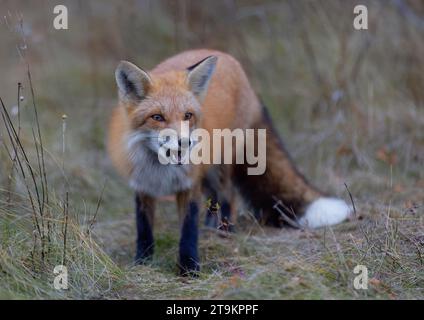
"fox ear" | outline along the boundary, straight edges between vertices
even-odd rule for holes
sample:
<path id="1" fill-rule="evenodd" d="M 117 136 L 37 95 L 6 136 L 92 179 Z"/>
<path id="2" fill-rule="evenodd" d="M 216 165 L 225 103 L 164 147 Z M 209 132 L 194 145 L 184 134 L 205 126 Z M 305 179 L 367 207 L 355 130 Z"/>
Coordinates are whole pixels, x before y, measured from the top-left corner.
<path id="1" fill-rule="evenodd" d="M 197 63 L 187 69 L 188 74 L 187 76 L 188 84 L 190 89 L 199 100 L 202 101 L 207 91 L 208 85 L 216 66 L 217 58 L 216 56 L 210 56 Z"/>
<path id="2" fill-rule="evenodd" d="M 129 62 L 125 61 L 121 61 L 118 66 L 115 72 L 115 76 L 116 80 L 119 90 L 120 98 L 128 102 L 140 102 L 147 94 L 148 89 L 151 85 L 151 79 L 149 75 L 144 71 L 133 64 Z"/>

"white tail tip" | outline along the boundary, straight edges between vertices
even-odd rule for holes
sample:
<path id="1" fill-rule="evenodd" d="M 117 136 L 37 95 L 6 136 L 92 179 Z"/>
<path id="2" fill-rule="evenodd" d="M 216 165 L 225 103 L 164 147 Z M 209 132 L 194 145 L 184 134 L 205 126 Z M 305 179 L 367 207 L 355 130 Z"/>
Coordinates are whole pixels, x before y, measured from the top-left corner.
<path id="1" fill-rule="evenodd" d="M 306 227 L 312 228 L 316 228 L 338 224 L 348 218 L 352 214 L 353 210 L 351 206 L 347 205 L 345 201 L 335 198 L 319 198 L 311 203 L 307 208 L 305 214 L 300 218 L 299 222 L 301 226 Z"/>

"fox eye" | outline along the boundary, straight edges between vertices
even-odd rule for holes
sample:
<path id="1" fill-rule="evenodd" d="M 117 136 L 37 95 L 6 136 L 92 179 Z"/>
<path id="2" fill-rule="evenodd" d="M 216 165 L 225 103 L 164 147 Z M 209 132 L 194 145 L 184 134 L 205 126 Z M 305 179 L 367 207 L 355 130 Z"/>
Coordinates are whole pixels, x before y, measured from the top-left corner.
<path id="1" fill-rule="evenodd" d="M 193 114 L 190 112 L 186 112 L 184 118 L 184 120 L 190 120 L 192 118 Z"/>
<path id="2" fill-rule="evenodd" d="M 156 121 L 163 122 L 161 121 L 165 121 L 164 117 L 162 115 L 158 114 L 155 114 L 151 116 L 152 119 Z"/>

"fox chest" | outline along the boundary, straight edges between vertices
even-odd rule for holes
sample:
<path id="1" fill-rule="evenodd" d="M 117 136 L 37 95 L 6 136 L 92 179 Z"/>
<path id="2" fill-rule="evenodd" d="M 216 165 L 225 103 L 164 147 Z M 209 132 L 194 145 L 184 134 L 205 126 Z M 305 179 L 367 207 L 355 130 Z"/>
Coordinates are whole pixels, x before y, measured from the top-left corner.
<path id="1" fill-rule="evenodd" d="M 131 160 L 132 168 L 129 182 L 131 187 L 138 192 L 140 192 L 155 197 L 170 195 L 190 189 L 192 185 L 192 180 L 189 174 L 190 167 L 187 165 L 175 165 L 171 164 L 165 165 L 161 164 L 155 156 L 140 150 Z"/>

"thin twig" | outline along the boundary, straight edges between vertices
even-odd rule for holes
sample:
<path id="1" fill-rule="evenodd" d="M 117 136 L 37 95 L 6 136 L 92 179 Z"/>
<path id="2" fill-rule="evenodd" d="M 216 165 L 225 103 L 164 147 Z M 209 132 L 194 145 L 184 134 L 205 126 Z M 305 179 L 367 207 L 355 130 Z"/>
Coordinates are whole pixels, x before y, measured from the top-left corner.
<path id="1" fill-rule="evenodd" d="M 351 193 L 346 183 L 344 183 L 346 189 L 348 193 L 353 207 L 354 214 L 356 217 L 356 209 L 354 201 Z"/>
<path id="2" fill-rule="evenodd" d="M 66 192 L 65 201 L 63 207 L 64 223 L 63 240 L 63 250 L 62 265 L 65 265 L 66 259 L 66 254 L 67 238 L 68 218 L 69 214 L 68 209 L 69 200 L 68 196 L 68 192 Z"/>
<path id="3" fill-rule="evenodd" d="M 96 220 L 101 203 L 106 185 L 106 180 L 105 182 L 102 189 L 101 193 L 98 200 L 95 213 L 90 221 L 89 227 L 87 231 L 88 231 L 92 230 L 93 226 L 96 221 Z"/>

